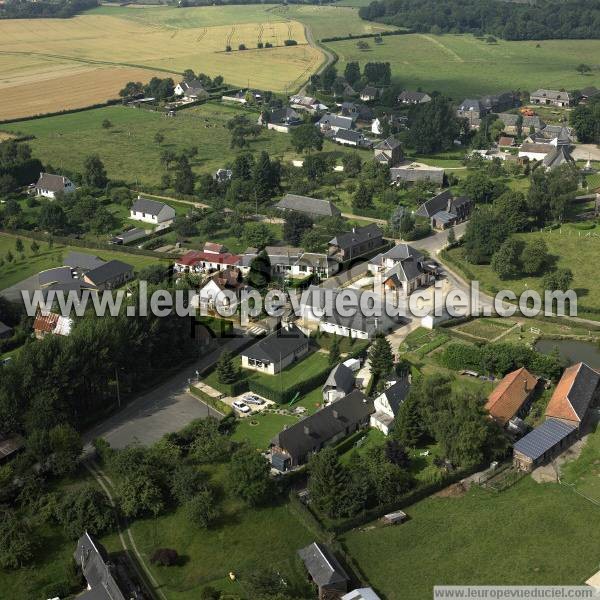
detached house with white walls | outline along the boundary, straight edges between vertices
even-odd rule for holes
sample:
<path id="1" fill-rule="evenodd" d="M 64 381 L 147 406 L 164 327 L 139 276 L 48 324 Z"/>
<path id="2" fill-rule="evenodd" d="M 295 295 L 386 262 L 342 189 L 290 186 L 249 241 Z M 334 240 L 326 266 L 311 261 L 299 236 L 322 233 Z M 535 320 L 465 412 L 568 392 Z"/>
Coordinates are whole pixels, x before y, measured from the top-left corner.
<path id="1" fill-rule="evenodd" d="M 173 220 L 175 217 L 175 210 L 170 206 L 164 203 L 152 200 L 138 196 L 138 198 L 134 203 L 130 210 L 130 219 L 137 220 L 152 224 L 158 224 Z"/>
<path id="2" fill-rule="evenodd" d="M 34 195 L 41 196 L 51 199 L 55 199 L 57 194 L 60 193 L 67 194 L 75 191 L 76 187 L 70 179 L 64 176 L 41 172 L 38 180 L 33 189 Z"/>
<path id="3" fill-rule="evenodd" d="M 296 325 L 289 323 L 283 323 L 281 328 L 266 336 L 250 347 L 241 352 L 242 362 L 242 368 L 253 370 L 272 375 L 276 374 L 303 357 L 309 352 L 309 339 Z"/>
<path id="4" fill-rule="evenodd" d="M 407 397 L 410 387 L 410 380 L 406 377 L 394 377 L 387 380 L 385 389 L 380 395 L 375 398 L 374 404 L 375 412 L 371 415 L 370 422 L 371 427 L 376 428 L 386 435 L 388 435 L 392 428 L 400 407 Z"/>

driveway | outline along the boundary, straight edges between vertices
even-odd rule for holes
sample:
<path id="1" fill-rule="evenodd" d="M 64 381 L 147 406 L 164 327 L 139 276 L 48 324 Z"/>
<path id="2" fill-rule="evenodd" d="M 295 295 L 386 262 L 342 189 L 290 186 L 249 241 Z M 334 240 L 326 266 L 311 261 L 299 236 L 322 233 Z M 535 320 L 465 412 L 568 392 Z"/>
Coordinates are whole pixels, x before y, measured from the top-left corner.
<path id="1" fill-rule="evenodd" d="M 193 420 L 209 416 L 222 417 L 220 413 L 207 405 L 188 392 L 189 382 L 196 381 L 196 370 L 201 371 L 215 363 L 224 348 L 234 351 L 245 342 L 246 338 L 234 338 L 227 341 L 214 350 L 154 389 L 138 397 L 116 413 L 84 434 L 84 454 L 91 452 L 91 442 L 98 437 L 102 437 L 115 448 L 121 448 L 134 443 L 149 445 L 157 441 L 166 434 L 180 430 Z"/>
<path id="2" fill-rule="evenodd" d="M 434 234 L 422 239 L 407 243 L 415 248 L 427 252 L 433 259 L 435 254 L 446 247 L 448 238 L 449 230 L 444 230 L 434 233 Z M 454 231 L 457 239 L 463 236 L 468 222 L 464 222 L 454 226 Z"/>

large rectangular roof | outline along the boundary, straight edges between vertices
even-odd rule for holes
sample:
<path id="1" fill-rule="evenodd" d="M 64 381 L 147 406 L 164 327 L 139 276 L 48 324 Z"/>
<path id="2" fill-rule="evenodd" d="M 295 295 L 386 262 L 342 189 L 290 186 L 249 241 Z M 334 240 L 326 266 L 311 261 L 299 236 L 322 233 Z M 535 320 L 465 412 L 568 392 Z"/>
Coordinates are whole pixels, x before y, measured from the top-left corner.
<path id="1" fill-rule="evenodd" d="M 519 452 L 535 461 L 556 446 L 576 429 L 574 425 L 566 423 L 557 419 L 549 418 L 541 425 L 529 433 L 514 444 L 514 450 Z"/>

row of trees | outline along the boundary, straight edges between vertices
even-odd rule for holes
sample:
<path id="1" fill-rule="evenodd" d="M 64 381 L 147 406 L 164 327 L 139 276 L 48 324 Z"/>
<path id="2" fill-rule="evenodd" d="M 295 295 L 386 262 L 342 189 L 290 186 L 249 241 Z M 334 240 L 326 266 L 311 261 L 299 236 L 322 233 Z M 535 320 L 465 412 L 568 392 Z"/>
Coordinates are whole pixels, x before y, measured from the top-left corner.
<path id="1" fill-rule="evenodd" d="M 580 105 L 573 109 L 570 115 L 570 122 L 577 134 L 579 141 L 583 143 L 589 143 L 600 144 L 600 96 L 589 98 L 587 105 Z"/>
<path id="2" fill-rule="evenodd" d="M 420 32 L 443 33 L 472 33 L 476 35 L 490 34 L 509 40 L 556 39 L 597 39 L 600 35 L 600 13 L 596 0 L 569 0 L 563 3 L 552 1 L 542 5 L 526 3 L 500 2 L 493 0 L 406 0 L 377 0 L 359 9 L 359 14 L 363 19 L 375 20 Z"/>

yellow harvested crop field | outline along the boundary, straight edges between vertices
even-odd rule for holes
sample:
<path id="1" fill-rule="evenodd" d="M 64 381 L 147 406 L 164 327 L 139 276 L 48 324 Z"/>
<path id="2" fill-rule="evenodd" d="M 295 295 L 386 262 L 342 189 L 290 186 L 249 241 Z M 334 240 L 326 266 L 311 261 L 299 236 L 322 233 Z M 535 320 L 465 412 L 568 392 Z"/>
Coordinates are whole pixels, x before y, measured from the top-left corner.
<path id="1" fill-rule="evenodd" d="M 234 15 L 229 12 L 217 13 L 210 8 L 178 9 L 135 8 L 94 11 L 69 19 L 0 20 L 0 120 L 85 106 L 113 98 L 128 80 L 147 82 L 152 76 L 171 76 L 177 81 L 178 74 L 188 68 L 214 76 L 220 73 L 229 84 L 281 91 L 296 89 L 322 62 L 321 52 L 308 44 L 302 23 L 272 16 L 264 7 L 240 7 L 240 23 L 232 24 Z M 268 49 L 256 49 L 258 42 L 271 42 L 275 47 Z M 295 39 L 299 45 L 283 47 L 284 39 Z M 238 51 L 239 44 L 245 44 L 248 50 Z M 224 52 L 227 45 L 232 46 L 233 52 Z"/>

